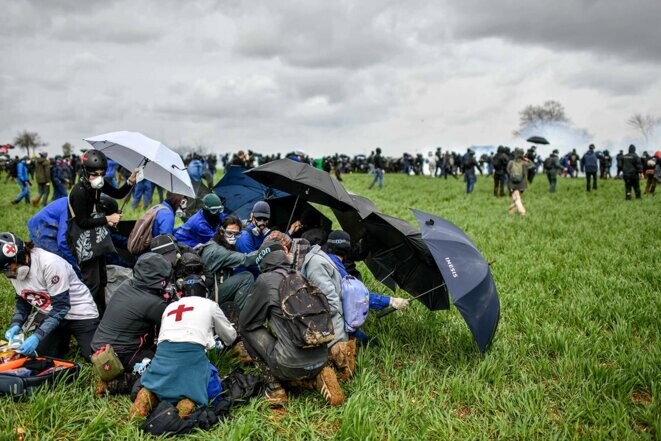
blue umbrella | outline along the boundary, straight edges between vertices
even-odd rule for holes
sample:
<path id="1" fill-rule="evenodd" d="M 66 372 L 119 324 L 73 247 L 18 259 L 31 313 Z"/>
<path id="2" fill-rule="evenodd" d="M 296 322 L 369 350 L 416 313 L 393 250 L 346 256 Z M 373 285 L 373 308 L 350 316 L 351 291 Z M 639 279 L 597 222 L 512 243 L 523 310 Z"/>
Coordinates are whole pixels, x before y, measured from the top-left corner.
<path id="1" fill-rule="evenodd" d="M 462 230 L 450 222 L 431 214 L 416 210 L 411 210 L 419 223 L 422 236 L 445 281 L 454 305 L 460 312 L 472 333 L 480 351 L 484 352 L 491 342 L 496 332 L 500 314 L 500 307 L 496 287 L 487 262 L 471 241 Z"/>
<path id="2" fill-rule="evenodd" d="M 249 169 L 239 166 L 232 166 L 229 170 L 215 186 L 213 190 L 224 202 L 225 212 L 236 215 L 241 219 L 247 219 L 255 202 L 273 198 L 287 196 L 286 192 L 274 189 L 260 183 L 248 175 L 243 172 Z"/>

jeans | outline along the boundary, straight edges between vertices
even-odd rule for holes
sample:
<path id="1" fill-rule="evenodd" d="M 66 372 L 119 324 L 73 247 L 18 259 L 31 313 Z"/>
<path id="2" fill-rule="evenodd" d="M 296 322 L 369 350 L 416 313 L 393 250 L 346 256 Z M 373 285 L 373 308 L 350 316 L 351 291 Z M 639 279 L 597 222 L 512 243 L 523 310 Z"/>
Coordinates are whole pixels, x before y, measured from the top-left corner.
<path id="1" fill-rule="evenodd" d="M 53 185 L 53 194 L 52 201 L 56 200 L 63 197 L 67 197 L 67 190 L 65 185 L 61 182 L 55 182 L 54 180 Z"/>
<path id="2" fill-rule="evenodd" d="M 91 355 L 91 343 L 94 335 L 99 323 L 99 317 L 94 319 L 78 320 L 69 320 L 63 319 L 58 326 L 43 339 L 39 344 L 37 351 L 38 355 L 60 358 L 64 357 L 69 350 L 69 344 L 72 334 L 78 343 L 79 348 L 82 356 L 89 362 Z"/>
<path id="3" fill-rule="evenodd" d="M 384 172 L 383 169 L 377 168 L 376 167 L 374 178 L 368 188 L 371 189 L 375 183 L 377 183 L 378 180 L 378 185 L 380 189 L 383 187 Z"/>
<path id="4" fill-rule="evenodd" d="M 144 180 L 135 184 L 133 192 L 133 198 L 132 206 L 134 209 L 137 208 L 141 198 L 143 199 L 143 208 L 146 209 L 150 207 L 152 202 L 153 190 L 153 185 L 150 181 Z"/>
<path id="5" fill-rule="evenodd" d="M 21 190 L 19 194 L 15 200 L 15 204 L 19 202 L 23 199 L 25 199 L 26 204 L 30 204 L 30 188 L 28 182 L 23 182 L 19 181 L 19 186 Z"/>
<path id="6" fill-rule="evenodd" d="M 465 175 L 466 187 L 467 194 L 468 193 L 472 193 L 474 189 L 474 187 L 476 180 L 476 176 L 474 175 Z"/>
<path id="7" fill-rule="evenodd" d="M 554 193 L 556 189 L 557 178 L 557 174 L 555 173 L 547 173 L 548 180 L 550 185 L 549 186 L 549 193 Z"/>

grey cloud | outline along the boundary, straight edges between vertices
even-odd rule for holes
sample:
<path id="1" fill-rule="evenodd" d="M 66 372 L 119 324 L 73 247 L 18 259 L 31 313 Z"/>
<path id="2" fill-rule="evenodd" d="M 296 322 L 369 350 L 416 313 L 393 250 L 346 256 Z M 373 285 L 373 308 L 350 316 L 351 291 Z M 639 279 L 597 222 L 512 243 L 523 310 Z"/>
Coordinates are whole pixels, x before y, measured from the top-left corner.
<path id="1" fill-rule="evenodd" d="M 403 45 L 393 29 L 389 27 L 378 6 L 367 2 L 359 2 L 354 4 L 330 2 L 316 3 L 302 1 L 289 4 L 285 7 L 266 2 L 258 6 L 254 3 L 250 3 L 250 10 L 236 16 L 237 32 L 236 51 L 244 56 L 260 58 L 279 58 L 284 64 L 308 68 L 321 68 L 338 67 L 356 69 L 384 62 L 399 51 Z"/>
<path id="2" fill-rule="evenodd" d="M 661 62 L 661 34 L 658 23 L 661 12 L 661 2 L 654 0 L 623 1 L 619 0 L 589 0 L 527 1 L 503 0 L 486 3 L 476 0 L 466 0 L 453 6 L 453 32 L 457 37 L 468 39 L 495 37 L 503 38 L 517 44 L 527 45 L 532 44 L 565 50 L 579 50 L 616 55 L 625 59 L 644 61 L 652 60 Z"/>
<path id="3" fill-rule="evenodd" d="M 588 65 L 581 69 L 566 71 L 560 75 L 561 79 L 568 85 L 574 88 L 586 88 L 604 91 L 609 94 L 615 96 L 627 96 L 638 95 L 644 92 L 657 83 L 661 73 L 661 69 L 647 68 L 639 66 L 634 67 L 627 64 L 610 63 Z"/>

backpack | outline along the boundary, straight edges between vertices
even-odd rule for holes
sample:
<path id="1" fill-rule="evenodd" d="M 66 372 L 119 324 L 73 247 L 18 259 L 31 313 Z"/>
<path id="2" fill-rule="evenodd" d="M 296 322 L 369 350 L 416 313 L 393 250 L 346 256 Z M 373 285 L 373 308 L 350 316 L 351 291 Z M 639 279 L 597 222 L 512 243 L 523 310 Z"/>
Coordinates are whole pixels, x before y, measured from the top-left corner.
<path id="1" fill-rule="evenodd" d="M 279 269 L 277 271 L 284 275 L 279 288 L 280 304 L 290 339 L 298 348 L 315 348 L 331 342 L 335 336 L 328 301 L 322 291 L 313 285 L 299 272 Z"/>
<path id="2" fill-rule="evenodd" d="M 550 156 L 545 159 L 543 164 L 544 170 L 549 171 L 553 169 L 554 163 L 553 157 Z"/>
<path id="3" fill-rule="evenodd" d="M 598 161 L 596 156 L 593 152 L 593 154 L 586 154 L 585 157 L 585 168 L 586 170 L 591 169 L 588 171 L 596 171 L 598 168 Z"/>
<path id="4" fill-rule="evenodd" d="M 367 317 L 369 310 L 369 292 L 363 283 L 359 280 L 351 275 L 346 275 L 342 280 L 341 296 L 345 326 L 346 332 L 354 332 L 363 325 Z"/>
<path id="5" fill-rule="evenodd" d="M 137 220 L 129 236 L 127 244 L 127 250 L 132 254 L 137 256 L 149 248 L 152 240 L 152 232 L 157 212 L 167 208 L 161 205 L 156 205 L 149 210 Z"/>
<path id="6" fill-rule="evenodd" d="M 18 174 L 18 161 L 11 161 L 11 163 L 9 169 L 9 173 L 12 178 L 17 178 Z"/>
<path id="7" fill-rule="evenodd" d="M 510 179 L 513 184 L 517 184 L 521 183 L 524 179 L 523 172 L 523 165 L 522 161 L 519 161 L 515 160 L 512 165 L 511 171 L 510 174 Z"/>

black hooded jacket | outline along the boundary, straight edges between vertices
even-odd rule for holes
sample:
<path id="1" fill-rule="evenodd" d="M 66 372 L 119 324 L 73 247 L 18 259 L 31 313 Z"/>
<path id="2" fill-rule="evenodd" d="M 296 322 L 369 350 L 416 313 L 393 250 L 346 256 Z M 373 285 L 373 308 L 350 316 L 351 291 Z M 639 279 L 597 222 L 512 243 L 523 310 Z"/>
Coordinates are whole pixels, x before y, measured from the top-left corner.
<path id="1" fill-rule="evenodd" d="M 274 350 L 275 357 L 280 365 L 292 368 L 306 368 L 310 366 L 323 364 L 327 358 L 328 349 L 325 345 L 315 348 L 304 349 L 296 346 L 288 335 L 288 331 L 282 311 L 280 301 L 279 288 L 284 276 L 281 272 L 273 271 L 279 268 L 289 268 L 290 264 L 283 250 L 277 250 L 267 254 L 258 262 L 261 273 L 254 284 L 253 291 L 248 297 L 240 315 L 239 322 L 241 327 L 240 332 L 244 334 L 264 327 L 267 320 L 272 333 L 277 339 Z M 269 242 L 265 242 L 262 248 Z"/>
<path id="2" fill-rule="evenodd" d="M 162 297 L 164 280 L 169 280 L 172 269 L 171 264 L 161 255 L 149 252 L 142 255 L 138 260 L 133 271 L 133 278 L 126 280 L 120 285 L 108 304 L 102 320 L 97 329 L 92 342 L 92 348 L 95 352 L 106 344 L 110 344 L 122 359 L 122 355 L 133 354 L 145 346 L 144 341 L 153 340 L 156 325 L 160 324 L 162 315 L 167 305 L 166 300 Z"/>

